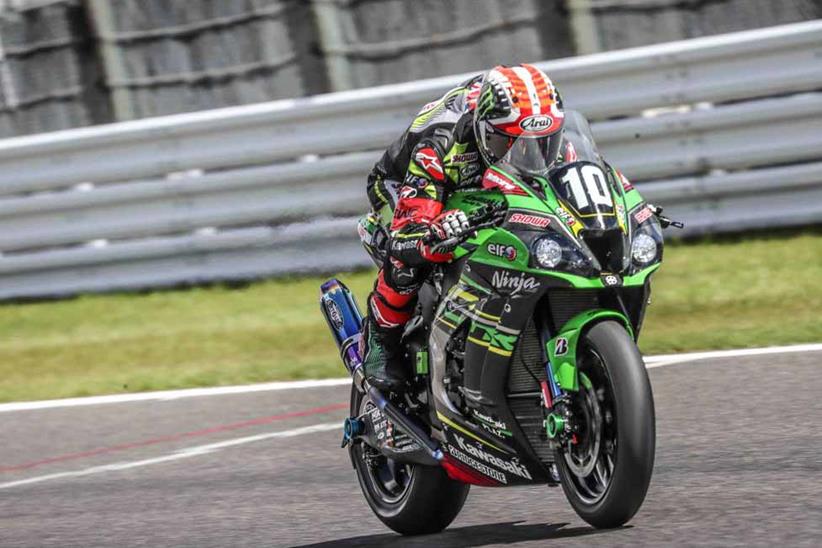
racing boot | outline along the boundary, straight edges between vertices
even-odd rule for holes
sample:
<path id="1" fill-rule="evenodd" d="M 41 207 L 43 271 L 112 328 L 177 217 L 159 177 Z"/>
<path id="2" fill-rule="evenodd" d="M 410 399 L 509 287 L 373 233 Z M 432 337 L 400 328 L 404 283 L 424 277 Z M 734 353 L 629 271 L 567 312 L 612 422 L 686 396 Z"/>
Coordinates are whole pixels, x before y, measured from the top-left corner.
<path id="1" fill-rule="evenodd" d="M 367 381 L 373 386 L 382 392 L 402 392 L 408 379 L 406 369 L 402 362 L 403 353 L 400 339 L 403 331 L 403 326 L 391 328 L 387 328 L 380 326 L 369 316 L 365 319 L 362 342 L 364 347 L 360 349 L 363 356 L 363 368 Z"/>

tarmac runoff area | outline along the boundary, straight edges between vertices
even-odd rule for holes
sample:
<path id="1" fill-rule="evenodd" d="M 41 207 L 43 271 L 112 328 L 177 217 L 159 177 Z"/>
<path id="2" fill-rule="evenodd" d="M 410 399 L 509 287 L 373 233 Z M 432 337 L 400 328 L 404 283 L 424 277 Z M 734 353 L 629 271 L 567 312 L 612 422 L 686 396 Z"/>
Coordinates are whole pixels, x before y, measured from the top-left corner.
<path id="1" fill-rule="evenodd" d="M 362 496 L 346 452 L 339 448 L 342 420 L 346 416 L 350 379 L 335 379 L 4 404 L 0 404 L 0 546 L 216 546 L 547 546 L 683 545 L 726 546 L 818 546 L 822 537 L 822 344 L 661 356 L 646 359 L 654 392 L 657 417 L 657 451 L 654 475 L 645 505 L 625 528 L 595 531 L 577 517 L 559 489 L 542 486 L 498 489 L 473 488 L 459 518 L 443 534 L 404 539 L 385 528 L 371 513 Z"/>

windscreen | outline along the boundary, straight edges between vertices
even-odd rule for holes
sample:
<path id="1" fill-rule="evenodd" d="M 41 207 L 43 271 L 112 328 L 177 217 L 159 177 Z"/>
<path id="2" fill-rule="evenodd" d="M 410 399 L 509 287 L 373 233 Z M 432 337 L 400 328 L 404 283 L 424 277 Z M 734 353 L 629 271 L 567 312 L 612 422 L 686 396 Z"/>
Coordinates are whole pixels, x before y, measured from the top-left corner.
<path id="1" fill-rule="evenodd" d="M 619 229 L 614 200 L 608 175 L 608 170 L 597 149 L 587 120 L 577 111 L 566 111 L 566 116 L 562 147 L 562 161 L 550 172 L 549 180 L 556 193 L 563 203 L 589 230 L 600 231 Z"/>

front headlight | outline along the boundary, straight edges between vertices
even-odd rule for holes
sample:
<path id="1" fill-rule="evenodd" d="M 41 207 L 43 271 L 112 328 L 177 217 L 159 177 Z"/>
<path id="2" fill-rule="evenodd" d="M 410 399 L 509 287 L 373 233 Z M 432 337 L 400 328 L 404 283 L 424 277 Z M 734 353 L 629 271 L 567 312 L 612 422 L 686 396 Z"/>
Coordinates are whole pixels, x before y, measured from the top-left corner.
<path id="1" fill-rule="evenodd" d="M 639 264 L 644 265 L 649 263 L 655 259 L 657 255 L 658 246 L 654 238 L 645 233 L 639 233 L 634 238 L 631 247 L 631 253 L 633 260 Z"/>
<path id="2" fill-rule="evenodd" d="M 551 269 L 556 267 L 562 261 L 562 248 L 559 243 L 548 237 L 544 237 L 538 241 L 534 249 L 534 255 L 539 265 L 544 268 Z"/>
<path id="3" fill-rule="evenodd" d="M 538 239 L 532 244 L 531 261 L 533 266 L 539 268 L 562 271 L 584 276 L 590 276 L 595 269 L 592 262 L 580 248 L 564 236 L 556 233 L 551 233 Z"/>

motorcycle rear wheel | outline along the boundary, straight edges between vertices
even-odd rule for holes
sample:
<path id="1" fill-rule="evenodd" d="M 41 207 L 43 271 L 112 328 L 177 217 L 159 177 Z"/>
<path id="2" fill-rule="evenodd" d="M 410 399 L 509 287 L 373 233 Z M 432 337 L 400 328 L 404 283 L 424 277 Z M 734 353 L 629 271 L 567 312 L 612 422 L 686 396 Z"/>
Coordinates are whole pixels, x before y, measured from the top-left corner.
<path id="1" fill-rule="evenodd" d="M 655 418 L 652 391 L 644 364 L 635 343 L 622 325 L 614 321 L 603 321 L 592 326 L 581 338 L 577 356 L 580 374 L 580 390 L 574 397 L 572 408 L 580 426 L 576 441 L 568 450 L 557 451 L 556 460 L 562 486 L 568 501 L 582 519 L 597 528 L 612 528 L 621 526 L 633 517 L 643 503 L 652 475 L 655 452 Z"/>
<path id="2" fill-rule="evenodd" d="M 361 441 L 349 445 L 349 452 L 361 489 L 370 508 L 379 519 L 392 530 L 403 535 L 417 535 L 437 533 L 443 530 L 454 520 L 461 510 L 468 494 L 470 486 L 450 479 L 441 467 L 395 463 Z M 352 386 L 351 403 L 352 415 L 358 415 L 365 411 L 368 400 Z"/>

